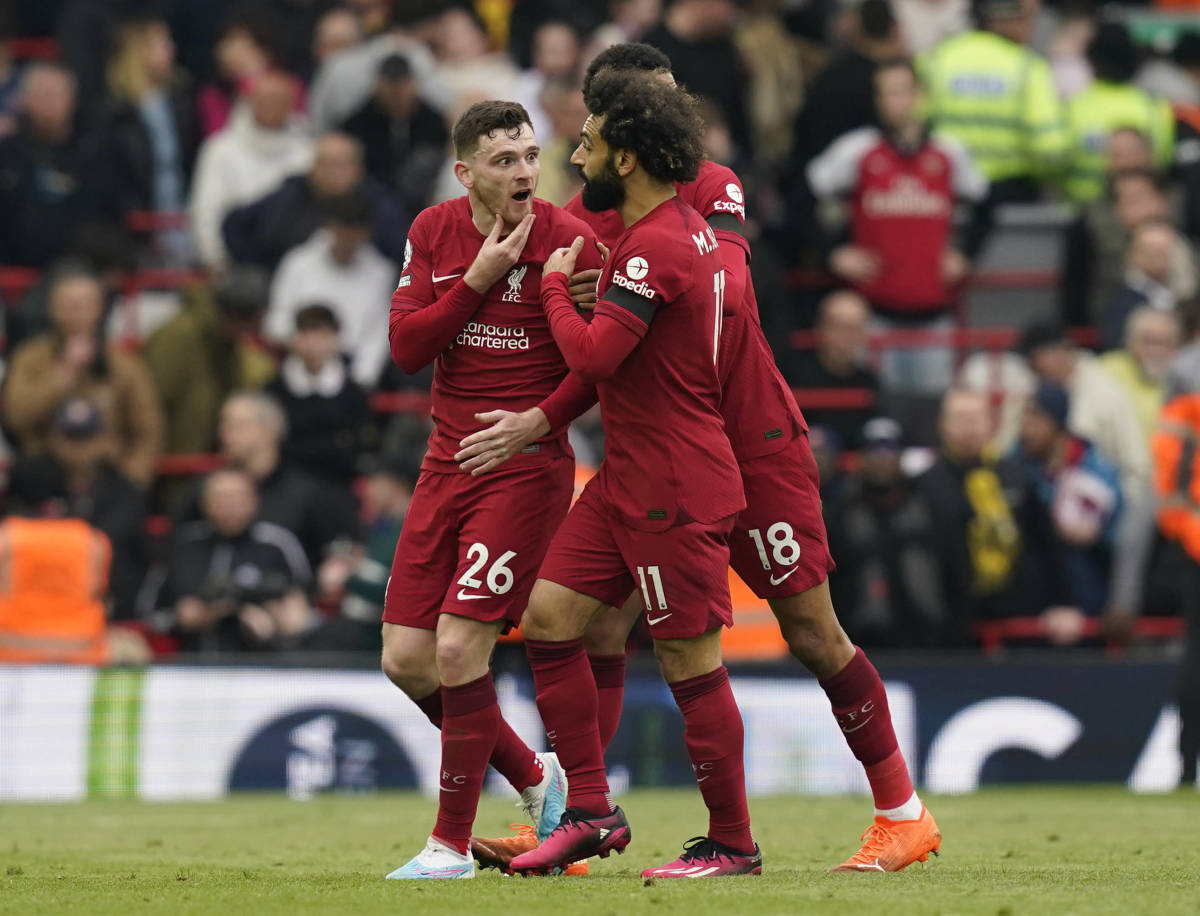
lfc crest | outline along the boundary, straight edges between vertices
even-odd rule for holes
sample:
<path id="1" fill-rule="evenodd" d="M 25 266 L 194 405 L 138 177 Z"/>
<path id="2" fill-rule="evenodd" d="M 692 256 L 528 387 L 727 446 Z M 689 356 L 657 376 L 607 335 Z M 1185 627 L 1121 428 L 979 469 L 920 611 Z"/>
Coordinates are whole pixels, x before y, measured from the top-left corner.
<path id="1" fill-rule="evenodd" d="M 502 297 L 502 301 L 519 303 L 523 301 L 521 294 L 522 284 L 528 269 L 528 265 L 525 265 L 511 270 L 507 278 L 509 289 Z"/>

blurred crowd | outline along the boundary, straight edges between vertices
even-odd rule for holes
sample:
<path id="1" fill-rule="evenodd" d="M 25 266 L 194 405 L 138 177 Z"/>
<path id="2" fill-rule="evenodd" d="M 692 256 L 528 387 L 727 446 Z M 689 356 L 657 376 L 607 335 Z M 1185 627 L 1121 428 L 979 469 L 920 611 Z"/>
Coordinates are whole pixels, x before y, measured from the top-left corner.
<path id="1" fill-rule="evenodd" d="M 121 620 L 157 650 L 365 649 L 376 645 L 383 589 L 429 427 L 421 406 L 430 375 L 406 376 L 387 359 L 387 311 L 414 214 L 459 193 L 447 136 L 457 113 L 480 98 L 513 98 L 527 107 L 542 146 L 539 196 L 562 205 L 581 185 L 569 158 L 584 119 L 581 74 L 596 52 L 617 41 L 646 41 L 670 55 L 677 80 L 704 99 L 706 153 L 742 177 L 763 324 L 812 427 L 837 571 L 830 582 L 846 629 L 864 646 L 967 647 L 980 619 L 1038 616 L 1044 640 L 1069 645 L 1094 632 L 1125 640 L 1139 615 L 1180 613 L 1172 571 L 1200 562 L 1157 526 L 1154 480 L 1179 471 L 1178 450 L 1151 448 L 1167 397 L 1200 388 L 1193 337 L 1200 316 L 1195 245 L 1200 239 L 1200 27 L 1147 42 L 1125 15 L 1084 3 L 993 0 L 29 0 L 0 8 L 0 266 L 6 348 L 0 422 L 11 453 L 0 544 L 0 581 L 32 583 L 42 607 L 85 601 L 93 618 Z M 1043 202 L 1063 207 L 1058 305 L 1012 331 L 1012 348 L 973 353 L 958 340 L 963 299 L 1005 207 Z M 79 519 L 105 535 L 106 557 L 38 577 L 37 570 L 61 560 L 26 522 Z M 0 659 L 20 654 L 27 597 L 0 601 Z M 574 431 L 581 460 L 598 463 L 603 439 L 594 419 Z M 896 343 L 869 361 L 870 339 L 883 333 Z M 164 455 L 180 466 L 198 473 L 162 475 Z M 381 402 L 419 408 L 389 414 Z"/>

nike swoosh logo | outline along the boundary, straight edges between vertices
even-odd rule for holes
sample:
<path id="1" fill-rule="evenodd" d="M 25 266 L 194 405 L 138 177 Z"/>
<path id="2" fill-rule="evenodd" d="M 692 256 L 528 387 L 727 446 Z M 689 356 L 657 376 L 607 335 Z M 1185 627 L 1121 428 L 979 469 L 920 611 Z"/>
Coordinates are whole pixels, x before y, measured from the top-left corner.
<path id="1" fill-rule="evenodd" d="M 485 599 L 493 596 L 486 594 L 465 594 L 463 590 L 460 589 L 457 594 L 457 599 L 461 601 Z"/>
<path id="2" fill-rule="evenodd" d="M 769 579 L 769 581 L 772 586 L 776 586 L 780 584 L 797 571 L 798 565 L 794 566 L 782 575 L 778 577 L 772 575 Z"/>
<path id="3" fill-rule="evenodd" d="M 702 777 L 697 777 L 697 782 L 702 782 L 707 779 L 711 777 L 712 773 Z"/>
<path id="4" fill-rule="evenodd" d="M 461 276 L 460 272 L 455 274 L 440 277 L 435 274 L 432 275 L 432 281 L 435 283 L 455 278 Z"/>
<path id="5" fill-rule="evenodd" d="M 647 623 L 651 626 L 658 624 L 672 616 L 672 612 L 657 618 L 647 618 Z"/>
<path id="6" fill-rule="evenodd" d="M 845 734 L 850 734 L 866 726 L 873 719 L 872 715 L 861 723 L 853 728 L 848 729 L 843 727 L 842 730 Z"/>

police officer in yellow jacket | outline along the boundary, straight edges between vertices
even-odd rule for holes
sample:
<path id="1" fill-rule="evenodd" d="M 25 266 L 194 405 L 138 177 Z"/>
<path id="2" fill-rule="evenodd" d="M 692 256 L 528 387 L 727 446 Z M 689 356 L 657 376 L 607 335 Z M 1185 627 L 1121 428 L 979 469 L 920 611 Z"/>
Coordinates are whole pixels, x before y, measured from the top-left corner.
<path id="1" fill-rule="evenodd" d="M 1165 169 L 1171 165 L 1174 145 L 1174 116 L 1167 101 L 1155 98 L 1131 83 L 1138 65 L 1135 46 L 1124 26 L 1114 21 L 1101 25 L 1087 47 L 1087 56 L 1095 77 L 1092 85 L 1068 101 L 1067 110 L 1072 149 L 1065 178 L 1065 190 L 1070 198 L 1081 203 L 1100 198 L 1107 188 L 1106 166 L 1109 136 L 1118 129 L 1134 129 L 1146 138 L 1152 149 L 1156 168 Z"/>
<path id="2" fill-rule="evenodd" d="M 1061 172 L 1070 145 L 1064 115 L 1047 62 L 1027 46 L 1037 9 L 1037 0 L 974 0 L 973 11 L 979 28 L 946 39 L 919 59 L 918 68 L 928 95 L 930 117 L 937 129 L 956 138 L 966 147 L 980 171 L 988 178 L 997 201 L 1036 198 L 1039 184 Z"/>

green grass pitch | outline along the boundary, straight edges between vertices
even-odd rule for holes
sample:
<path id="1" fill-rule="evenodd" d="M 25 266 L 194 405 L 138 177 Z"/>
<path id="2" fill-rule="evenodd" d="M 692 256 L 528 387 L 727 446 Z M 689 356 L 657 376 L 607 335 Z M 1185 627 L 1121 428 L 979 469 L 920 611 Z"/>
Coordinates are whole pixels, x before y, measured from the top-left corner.
<path id="1" fill-rule="evenodd" d="M 639 869 L 673 859 L 683 841 L 704 829 L 699 794 L 686 791 L 636 791 L 621 799 L 633 826 L 634 840 L 625 856 L 593 861 L 589 878 L 520 879 L 483 871 L 473 882 L 384 882 L 382 876 L 418 851 L 434 818 L 434 803 L 414 795 L 340 796 L 295 803 L 276 796 L 245 796 L 209 804 L 154 804 L 131 802 L 0 806 L 0 913 L 66 913 L 277 914 L 311 912 L 358 914 L 491 914 L 577 916 L 588 914 L 931 914 L 1200 914 L 1200 800 L 1194 792 L 1152 797 L 1136 797 L 1119 788 L 1042 787 L 985 791 L 973 796 L 928 799 L 944 835 L 942 857 L 898 874 L 829 875 L 825 870 L 853 851 L 871 812 L 866 798 L 754 798 L 751 808 L 765 860 L 763 877 L 643 882 Z M 502 833 L 518 811 L 503 800 L 485 798 L 476 832 Z"/>

